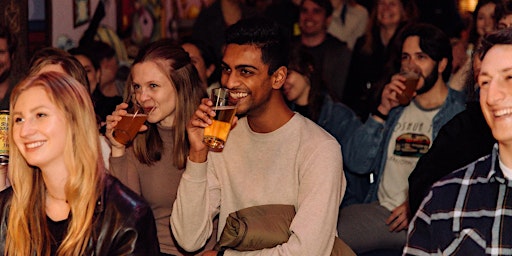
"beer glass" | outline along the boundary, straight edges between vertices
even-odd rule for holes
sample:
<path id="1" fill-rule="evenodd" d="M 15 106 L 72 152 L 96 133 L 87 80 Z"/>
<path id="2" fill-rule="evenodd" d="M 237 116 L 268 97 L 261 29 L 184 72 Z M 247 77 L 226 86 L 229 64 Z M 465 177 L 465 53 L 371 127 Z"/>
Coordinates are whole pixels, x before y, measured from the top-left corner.
<path id="1" fill-rule="evenodd" d="M 223 149 L 229 133 L 231 129 L 231 124 L 235 115 L 236 111 L 236 101 L 230 100 L 229 89 L 223 88 L 216 88 L 212 90 L 210 98 L 213 103 L 213 109 L 216 114 L 212 119 L 213 123 L 205 128 L 203 142 L 210 148 L 214 150 L 219 150 Z"/>
<path id="2" fill-rule="evenodd" d="M 154 108 L 147 110 L 135 104 L 128 103 L 132 105 L 126 109 L 127 113 L 122 119 L 118 122 L 113 131 L 113 136 L 115 140 L 122 144 L 126 145 L 130 143 L 134 138 L 138 132 L 141 127 L 147 119 L 148 115 L 152 112 Z"/>
<path id="3" fill-rule="evenodd" d="M 402 66 L 400 74 L 406 78 L 405 85 L 406 87 L 404 91 L 399 95 L 398 96 L 399 104 L 404 105 L 408 105 L 412 99 L 413 95 L 417 88 L 418 83 L 421 76 L 421 70 L 418 66 L 412 65 Z"/>

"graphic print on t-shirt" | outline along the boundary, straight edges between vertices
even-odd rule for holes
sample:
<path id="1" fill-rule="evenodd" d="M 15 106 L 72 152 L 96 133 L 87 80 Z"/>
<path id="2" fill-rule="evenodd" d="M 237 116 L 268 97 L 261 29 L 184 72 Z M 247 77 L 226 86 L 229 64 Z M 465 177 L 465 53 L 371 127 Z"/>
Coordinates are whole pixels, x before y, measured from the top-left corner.
<path id="1" fill-rule="evenodd" d="M 420 157 L 428 151 L 431 142 L 429 137 L 423 134 L 413 133 L 405 133 L 398 136 L 395 141 L 395 148 L 393 154 L 395 155 L 407 157 Z"/>

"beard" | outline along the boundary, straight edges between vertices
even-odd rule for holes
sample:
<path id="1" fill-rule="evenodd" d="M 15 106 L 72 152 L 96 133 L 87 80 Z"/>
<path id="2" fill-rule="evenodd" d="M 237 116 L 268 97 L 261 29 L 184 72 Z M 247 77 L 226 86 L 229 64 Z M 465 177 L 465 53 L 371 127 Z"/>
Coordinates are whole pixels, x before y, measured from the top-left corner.
<path id="1" fill-rule="evenodd" d="M 417 95 L 420 95 L 425 93 L 429 91 L 435 84 L 439 76 L 438 67 L 438 63 L 436 63 L 433 69 L 430 73 L 429 75 L 424 78 L 424 85 L 416 91 Z"/>

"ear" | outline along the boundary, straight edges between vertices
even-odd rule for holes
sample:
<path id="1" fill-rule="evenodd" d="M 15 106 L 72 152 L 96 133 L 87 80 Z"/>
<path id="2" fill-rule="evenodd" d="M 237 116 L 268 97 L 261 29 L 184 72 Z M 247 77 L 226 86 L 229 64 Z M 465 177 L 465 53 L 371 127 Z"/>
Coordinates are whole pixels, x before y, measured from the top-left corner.
<path id="1" fill-rule="evenodd" d="M 443 73 L 447 66 L 448 62 L 447 58 L 443 58 L 439 63 L 438 67 L 438 71 L 441 75 Z"/>
<path id="2" fill-rule="evenodd" d="M 287 73 L 287 69 L 285 66 L 281 66 L 273 73 L 271 77 L 272 83 L 272 88 L 278 90 L 280 89 L 286 80 Z"/>
<path id="3" fill-rule="evenodd" d="M 209 64 L 211 65 L 207 67 L 206 70 L 206 77 L 209 78 L 215 70 L 215 65 L 213 64 Z"/>

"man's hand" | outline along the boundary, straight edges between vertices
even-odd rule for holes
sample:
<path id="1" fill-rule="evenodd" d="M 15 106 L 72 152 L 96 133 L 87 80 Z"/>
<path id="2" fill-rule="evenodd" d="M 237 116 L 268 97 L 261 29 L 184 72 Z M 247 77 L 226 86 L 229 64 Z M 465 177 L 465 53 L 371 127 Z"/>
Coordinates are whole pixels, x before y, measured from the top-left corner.
<path id="1" fill-rule="evenodd" d="M 407 79 L 405 77 L 399 74 L 395 74 L 391 79 L 390 83 L 386 84 L 382 92 L 381 98 L 381 102 L 378 108 L 381 113 L 387 115 L 391 109 L 395 108 L 399 105 L 398 96 L 404 91 L 406 87 L 404 83 Z"/>
<path id="2" fill-rule="evenodd" d="M 206 161 L 208 150 L 207 146 L 203 143 L 204 129 L 205 128 L 212 124 L 212 120 L 209 118 L 215 116 L 215 111 L 211 108 L 213 104 L 211 100 L 207 98 L 204 98 L 196 111 L 194 113 L 186 127 L 189 141 L 190 143 L 190 148 L 189 157 L 191 161 L 200 163 Z"/>
<path id="3" fill-rule="evenodd" d="M 409 205 L 408 201 L 405 201 L 404 203 L 394 209 L 391 214 L 386 221 L 386 223 L 389 227 L 389 231 L 392 232 L 399 232 L 408 228 L 410 212 Z"/>

